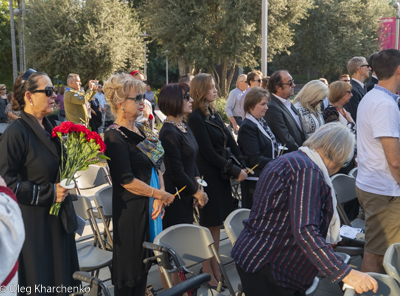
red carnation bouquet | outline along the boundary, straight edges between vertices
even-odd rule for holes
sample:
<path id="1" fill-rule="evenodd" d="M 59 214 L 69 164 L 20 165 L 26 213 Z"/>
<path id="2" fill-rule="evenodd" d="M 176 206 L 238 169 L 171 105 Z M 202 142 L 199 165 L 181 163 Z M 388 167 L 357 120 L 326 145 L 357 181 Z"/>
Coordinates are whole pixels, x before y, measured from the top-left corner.
<path id="1" fill-rule="evenodd" d="M 59 137 L 62 143 L 61 154 L 62 159 L 60 169 L 60 185 L 65 188 L 72 189 L 75 185 L 74 181 L 76 172 L 88 169 L 89 165 L 98 162 L 99 158 L 104 159 L 110 159 L 103 154 L 106 148 L 106 147 L 102 139 L 98 133 L 89 131 L 85 126 L 67 121 L 54 128 L 52 133 L 52 137 Z M 50 214 L 58 216 L 61 205 L 59 202 L 55 202 L 51 207 Z"/>

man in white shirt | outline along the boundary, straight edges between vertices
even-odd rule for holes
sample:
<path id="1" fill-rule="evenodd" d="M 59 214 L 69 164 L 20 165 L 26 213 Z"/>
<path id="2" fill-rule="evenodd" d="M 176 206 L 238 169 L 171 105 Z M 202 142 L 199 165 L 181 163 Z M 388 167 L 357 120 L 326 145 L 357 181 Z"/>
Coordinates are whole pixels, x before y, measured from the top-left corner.
<path id="1" fill-rule="evenodd" d="M 286 70 L 279 70 L 272 74 L 268 83 L 268 89 L 271 94 L 271 99 L 268 105 L 268 109 L 264 117 L 271 129 L 277 140 L 280 144 L 285 145 L 288 149 L 286 152 L 296 151 L 302 144 L 305 140 L 305 135 L 302 129 L 299 115 L 297 109 L 290 103 L 290 97 L 294 95 L 294 90 L 295 84 L 291 75 Z"/>
<path id="2" fill-rule="evenodd" d="M 379 80 L 378 84 L 364 96 L 358 107 L 357 140 L 358 173 L 356 181 L 356 188 L 359 201 L 365 212 L 366 226 L 366 241 L 362 266 L 361 270 L 365 272 L 382 272 L 383 257 L 387 248 L 392 244 L 400 242 L 400 144 L 399 140 L 400 134 L 400 112 L 396 101 L 398 96 L 396 94 L 400 86 L 400 50 L 389 49 L 379 52 L 373 60 L 373 67 Z"/>
<path id="3" fill-rule="evenodd" d="M 351 91 L 353 95 L 349 102 L 343 106 L 351 115 L 354 121 L 357 123 L 357 109 L 359 104 L 363 97 L 366 93 L 364 82 L 369 76 L 369 73 L 371 69 L 365 57 L 354 57 L 348 61 L 347 68 L 348 71 L 351 76 L 350 84 L 353 86 Z"/>
<path id="4" fill-rule="evenodd" d="M 94 96 L 98 101 L 99 103 L 103 114 L 105 114 L 106 108 L 105 109 L 106 100 L 103 92 L 103 88 L 101 84 L 98 84 L 97 91 L 95 95 Z"/>
<path id="5" fill-rule="evenodd" d="M 226 104 L 225 109 L 226 114 L 230 121 L 230 125 L 233 130 L 236 135 L 244 117 L 243 102 L 244 97 L 242 97 L 243 93 L 248 87 L 247 80 L 247 76 L 244 74 L 240 74 L 237 79 L 236 88 L 232 90 L 229 94 Z"/>

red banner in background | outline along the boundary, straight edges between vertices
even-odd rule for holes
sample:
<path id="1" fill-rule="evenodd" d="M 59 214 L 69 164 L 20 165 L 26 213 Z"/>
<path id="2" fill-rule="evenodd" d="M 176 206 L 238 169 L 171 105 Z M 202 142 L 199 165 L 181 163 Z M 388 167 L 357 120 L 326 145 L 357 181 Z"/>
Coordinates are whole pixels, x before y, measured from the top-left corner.
<path id="1" fill-rule="evenodd" d="M 394 49 L 395 47 L 395 36 L 396 28 L 395 30 L 396 18 L 394 17 L 390 17 L 388 18 L 381 18 L 380 21 L 379 31 L 378 42 L 379 48 L 380 50 L 387 49 Z"/>

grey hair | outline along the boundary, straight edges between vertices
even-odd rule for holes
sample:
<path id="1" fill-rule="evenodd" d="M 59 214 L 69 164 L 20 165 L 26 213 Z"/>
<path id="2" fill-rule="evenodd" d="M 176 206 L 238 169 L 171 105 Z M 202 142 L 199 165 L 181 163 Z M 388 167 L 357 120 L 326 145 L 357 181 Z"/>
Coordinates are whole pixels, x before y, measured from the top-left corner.
<path id="1" fill-rule="evenodd" d="M 137 93 L 143 94 L 146 90 L 146 84 L 141 81 L 134 78 L 129 74 L 123 73 L 115 74 L 111 76 L 108 80 L 104 82 L 103 90 L 106 98 L 112 110 L 112 113 L 116 113 L 118 109 L 118 103 L 121 103 L 126 100 L 126 98 L 131 90 L 133 90 Z"/>
<path id="2" fill-rule="evenodd" d="M 331 161 L 338 164 L 343 164 L 347 161 L 352 158 L 354 154 L 355 142 L 355 137 L 353 133 L 344 125 L 338 122 L 331 122 L 333 123 L 328 123 L 319 128 L 310 138 L 303 143 L 303 145 L 315 150 L 320 149 L 323 151 L 325 157 Z"/>
<path id="3" fill-rule="evenodd" d="M 362 64 L 367 62 L 365 57 L 359 56 L 357 56 L 350 59 L 347 64 L 347 69 L 350 75 L 353 76 L 357 71 L 358 67 L 362 65 Z"/>
<path id="4" fill-rule="evenodd" d="M 237 77 L 236 84 L 236 88 L 238 85 L 238 83 L 241 78 L 245 77 L 246 79 L 245 81 L 247 81 L 247 76 L 246 74 L 241 74 Z"/>
<path id="5" fill-rule="evenodd" d="M 300 102 L 302 106 L 311 112 L 316 114 L 318 106 L 315 108 L 312 107 L 311 104 L 316 103 L 321 100 L 323 100 L 327 97 L 329 93 L 329 89 L 326 84 L 319 80 L 312 80 L 305 85 L 295 97 L 293 103 Z"/>

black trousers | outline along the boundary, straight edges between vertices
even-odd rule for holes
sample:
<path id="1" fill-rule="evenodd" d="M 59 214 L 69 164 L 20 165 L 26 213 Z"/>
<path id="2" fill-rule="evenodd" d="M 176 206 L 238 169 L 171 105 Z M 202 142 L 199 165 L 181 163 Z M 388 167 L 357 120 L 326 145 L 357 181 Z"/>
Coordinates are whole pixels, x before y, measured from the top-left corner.
<path id="1" fill-rule="evenodd" d="M 305 296 L 305 294 L 295 290 L 279 286 L 275 281 L 271 272 L 270 271 L 270 266 L 271 265 L 267 264 L 258 271 L 254 273 L 248 273 L 243 270 L 240 266 L 236 264 L 236 268 L 240 277 L 244 292 L 246 296 L 261 296 L 259 295 L 268 296 Z"/>

